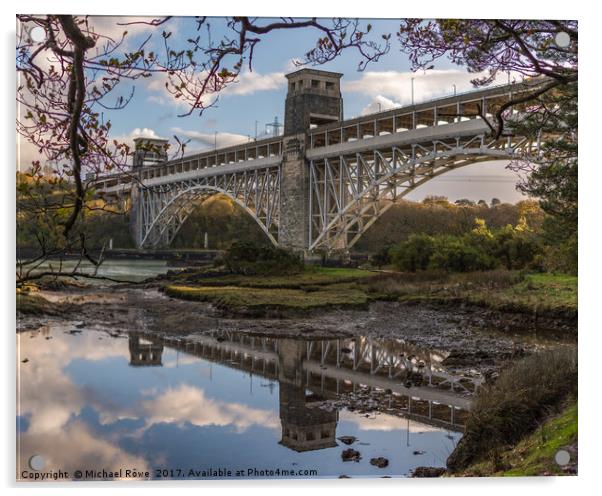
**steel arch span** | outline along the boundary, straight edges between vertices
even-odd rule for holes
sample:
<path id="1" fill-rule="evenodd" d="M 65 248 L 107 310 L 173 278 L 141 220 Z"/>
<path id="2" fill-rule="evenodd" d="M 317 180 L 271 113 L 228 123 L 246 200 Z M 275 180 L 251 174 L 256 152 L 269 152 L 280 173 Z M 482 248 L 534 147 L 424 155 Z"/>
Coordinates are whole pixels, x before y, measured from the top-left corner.
<path id="1" fill-rule="evenodd" d="M 278 166 L 255 170 L 187 180 L 150 187 L 140 187 L 138 194 L 137 209 L 137 217 L 139 238 L 137 242 L 140 247 L 153 248 L 170 245 L 185 221 L 197 205 L 196 200 L 219 193 L 223 194 L 233 200 L 253 218 L 273 244 L 277 245 L 278 214 L 280 171 Z"/>
<path id="2" fill-rule="evenodd" d="M 428 181 L 451 170 L 481 162 L 495 160 L 512 160 L 520 152 L 529 151 L 535 146 L 525 138 L 493 140 L 487 141 L 487 136 L 483 134 L 459 139 L 453 146 L 440 140 L 413 146 L 410 153 L 395 146 L 373 151 L 320 158 L 310 161 L 309 251 L 322 250 L 328 252 L 350 249 L 375 221 L 397 201 Z"/>
<path id="3" fill-rule="evenodd" d="M 348 250 L 392 204 L 428 181 L 451 170 L 484 161 L 518 159 L 536 162 L 542 140 L 548 139 L 541 132 L 531 139 L 518 135 L 521 121 L 532 111 L 527 103 L 506 109 L 504 134 L 499 137 L 489 120 L 518 94 L 533 92 L 547 80 L 536 78 L 519 83 L 481 89 L 345 120 L 342 115 L 342 98 L 337 90 L 341 74 L 310 70 L 290 74 L 300 84 L 289 84 L 290 99 L 284 109 L 290 118 L 284 134 L 201 152 L 171 160 L 148 151 L 142 141 L 138 143 L 131 172 L 109 175 L 92 180 L 99 194 L 108 199 L 131 199 L 130 228 L 138 248 L 154 248 L 170 244 L 195 206 L 195 199 L 215 193 L 227 195 L 252 216 L 273 244 L 298 252 L 324 251 L 328 253 Z M 167 145 L 166 139 L 144 139 L 159 147 Z M 332 106 L 323 106 L 322 98 L 328 92 Z"/>

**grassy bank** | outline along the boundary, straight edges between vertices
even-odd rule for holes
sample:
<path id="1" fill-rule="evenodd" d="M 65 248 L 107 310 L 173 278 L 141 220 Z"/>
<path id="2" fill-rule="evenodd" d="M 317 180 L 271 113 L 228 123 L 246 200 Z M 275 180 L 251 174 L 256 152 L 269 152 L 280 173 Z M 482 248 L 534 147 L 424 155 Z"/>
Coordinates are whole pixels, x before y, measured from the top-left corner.
<path id="1" fill-rule="evenodd" d="M 451 304 L 464 303 L 500 311 L 573 319 L 577 317 L 577 278 L 570 276 L 543 274 L 524 275 L 515 271 L 502 270 L 456 274 L 440 272 L 394 273 L 378 273 L 366 270 L 347 268 L 306 267 L 301 273 L 290 275 L 246 276 L 235 274 L 199 272 L 187 272 L 170 277 L 164 287 L 166 294 L 179 298 L 211 302 L 223 309 L 259 313 L 274 309 L 308 310 L 315 308 L 364 306 L 370 301 L 396 301 L 413 303 Z"/>
<path id="2" fill-rule="evenodd" d="M 59 304 L 51 302 L 39 295 L 26 293 L 17 293 L 16 300 L 16 309 L 18 314 L 29 315 L 61 315 L 64 310 L 63 306 Z"/>
<path id="3" fill-rule="evenodd" d="M 292 312 L 303 312 L 315 309 L 328 308 L 367 308 L 368 298 L 364 292 L 347 284 L 334 284 L 302 289 L 293 289 L 265 287 L 239 286 L 195 286 L 169 285 L 164 288 L 165 293 L 170 296 L 191 300 L 210 302 L 219 308 L 226 309 L 233 312 L 260 316 Z"/>
<path id="4" fill-rule="evenodd" d="M 576 473 L 576 450 L 578 438 L 578 408 L 576 402 L 570 402 L 561 412 L 548 418 L 531 434 L 512 447 L 498 452 L 495 458 L 474 464 L 457 475 L 463 476 L 527 476 L 550 475 L 564 475 Z M 571 460 L 567 466 L 560 466 L 555 461 L 555 454 L 562 449 L 568 451 L 571 455 Z"/>
<path id="5" fill-rule="evenodd" d="M 546 274 L 534 274 L 524 275 L 516 271 L 496 270 L 492 271 L 452 274 L 431 272 L 417 273 L 400 273 L 384 274 L 367 281 L 366 286 L 368 292 L 375 299 L 379 299 L 412 302 L 439 303 L 464 303 L 501 311 L 530 314 L 545 315 L 552 317 L 577 318 L 577 277 L 573 276 Z"/>
<path id="6" fill-rule="evenodd" d="M 562 420 L 557 420 L 546 426 L 551 414 L 558 413 L 567 402 L 575 402 L 577 395 L 577 350 L 573 347 L 563 347 L 534 354 L 512 364 L 502 371 L 494 383 L 482 387 L 476 397 L 466 424 L 465 433 L 447 461 L 448 470 L 453 473 L 463 473 L 467 471 L 486 470 L 503 472 L 515 469 L 518 476 L 527 468 L 507 462 L 511 455 L 524 454 L 529 453 L 535 467 L 537 460 L 553 462 L 548 456 L 555 446 L 572 442 L 568 439 L 573 431 L 576 436 L 576 409 L 574 430 L 572 431 L 570 415 Z M 550 429 L 553 425 L 554 433 Z"/>

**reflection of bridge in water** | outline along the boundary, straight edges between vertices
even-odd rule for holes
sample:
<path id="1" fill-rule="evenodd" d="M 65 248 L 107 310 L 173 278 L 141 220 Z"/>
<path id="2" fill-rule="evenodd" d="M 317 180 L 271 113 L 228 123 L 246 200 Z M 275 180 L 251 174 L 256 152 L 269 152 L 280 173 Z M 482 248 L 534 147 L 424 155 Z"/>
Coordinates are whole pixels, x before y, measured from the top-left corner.
<path id="1" fill-rule="evenodd" d="M 338 417 L 336 409 L 324 409 L 324 401 L 345 399 L 350 409 L 367 412 L 373 409 L 353 403 L 355 399 L 367 391 L 374 394 L 380 412 L 455 431 L 462 431 L 465 417 L 470 407 L 471 397 L 483 380 L 480 375 L 461 375 L 447 370 L 442 364 L 445 355 L 434 351 L 426 351 L 406 344 L 401 341 L 362 337 L 329 339 L 312 341 L 287 338 L 274 338 L 222 331 L 209 334 L 180 337 L 144 335 L 144 342 L 152 342 L 156 347 L 165 345 L 194 356 L 279 382 L 280 414 L 282 425 L 282 444 L 298 451 L 319 449 L 336 445 L 335 434 Z"/>

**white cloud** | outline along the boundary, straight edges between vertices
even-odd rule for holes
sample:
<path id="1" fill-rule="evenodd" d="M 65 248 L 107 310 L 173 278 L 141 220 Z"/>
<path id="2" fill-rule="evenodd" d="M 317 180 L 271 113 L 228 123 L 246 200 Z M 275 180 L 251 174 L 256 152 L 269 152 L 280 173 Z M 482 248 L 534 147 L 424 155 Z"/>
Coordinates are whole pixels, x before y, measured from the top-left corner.
<path id="1" fill-rule="evenodd" d="M 237 80 L 220 93 L 224 95 L 249 95 L 257 92 L 275 90 L 285 86 L 286 81 L 284 73 L 280 72 L 276 72 L 265 74 L 261 74 L 255 71 L 253 72 L 247 71 L 240 74 Z"/>
<path id="2" fill-rule="evenodd" d="M 127 134 L 124 134 L 112 137 L 111 138 L 121 143 L 125 143 L 129 145 L 133 150 L 134 144 L 134 139 L 139 137 L 143 138 L 156 139 L 167 139 L 157 134 L 152 128 L 135 128 Z"/>
<path id="3" fill-rule="evenodd" d="M 229 96 L 246 96 L 254 94 L 258 92 L 276 90 L 286 85 L 285 76 L 283 72 L 275 72 L 264 74 L 254 71 L 243 71 L 236 80 L 218 93 L 207 93 L 200 99 L 204 106 L 208 106 L 215 102 L 218 97 L 221 98 Z M 180 83 L 178 79 L 165 73 L 156 73 L 146 81 L 146 90 L 149 92 L 148 101 L 161 105 L 177 107 L 181 109 L 189 110 L 191 102 L 191 95 L 187 95 L 183 98 L 176 99 L 174 95 L 168 90 L 166 83 L 171 87 L 175 84 Z M 195 79 L 201 78 L 203 74 L 196 74 Z M 191 89 L 194 85 L 188 85 Z"/>
<path id="4" fill-rule="evenodd" d="M 458 93 L 474 89 L 470 81 L 480 75 L 473 74 L 457 69 L 431 70 L 423 72 L 397 71 L 373 71 L 365 72 L 360 79 L 349 81 L 342 80 L 342 90 L 351 93 L 360 93 L 377 99 L 382 98 L 389 99 L 399 105 L 411 104 L 412 98 L 412 77 L 414 81 L 414 101 L 417 103 L 438 97 L 453 94 L 455 85 Z M 507 81 L 507 75 L 499 75 L 497 83 L 503 83 Z"/>
<path id="5" fill-rule="evenodd" d="M 223 132 L 213 133 L 206 133 L 198 131 L 186 130 L 176 127 L 172 127 L 171 131 L 180 138 L 187 138 L 197 145 L 196 149 L 202 149 L 213 148 L 217 143 L 217 148 L 220 148 L 243 143 L 249 140 L 248 136 L 240 134 Z"/>
<path id="6" fill-rule="evenodd" d="M 386 97 L 381 95 L 377 95 L 371 102 L 362 109 L 361 115 L 365 115 L 373 113 L 387 110 L 393 108 L 401 106 L 401 104 Z"/>
<path id="7" fill-rule="evenodd" d="M 147 428 L 154 424 L 167 422 L 179 424 L 190 423 L 197 426 L 206 426 L 213 425 L 224 426 L 233 425 L 240 433 L 253 425 L 259 425 L 266 428 L 277 429 L 281 426 L 278 416 L 272 411 L 253 408 L 241 403 L 230 403 L 206 397 L 203 390 L 195 387 L 183 384 L 177 388 L 168 390 L 150 400 L 142 402 L 142 406 L 147 422 Z"/>

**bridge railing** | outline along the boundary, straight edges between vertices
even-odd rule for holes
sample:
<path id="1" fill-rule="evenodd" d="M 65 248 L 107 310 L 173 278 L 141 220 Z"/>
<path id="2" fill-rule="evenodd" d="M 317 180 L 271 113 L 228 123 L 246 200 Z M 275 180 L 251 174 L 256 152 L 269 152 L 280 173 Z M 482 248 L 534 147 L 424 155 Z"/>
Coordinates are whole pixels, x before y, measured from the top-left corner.
<path id="1" fill-rule="evenodd" d="M 335 123 L 331 123 L 314 128 L 309 131 L 309 148 L 312 149 L 412 130 L 449 124 L 466 120 L 477 119 L 482 115 L 491 117 L 493 112 L 514 95 L 521 92 L 529 91 L 546 81 L 541 78 L 517 83 L 499 85 L 482 89 L 469 91 L 450 96 L 446 96 L 418 104 L 399 107 Z"/>
<path id="2" fill-rule="evenodd" d="M 159 164 L 133 169 L 115 174 L 100 176 L 93 180 L 99 189 L 104 189 L 131 183 L 134 179 L 145 180 L 197 170 L 209 169 L 225 165 L 233 164 L 282 155 L 282 136 L 277 136 L 214 150 L 202 152 L 173 159 Z"/>

